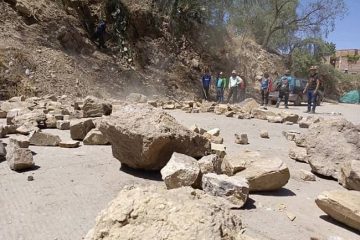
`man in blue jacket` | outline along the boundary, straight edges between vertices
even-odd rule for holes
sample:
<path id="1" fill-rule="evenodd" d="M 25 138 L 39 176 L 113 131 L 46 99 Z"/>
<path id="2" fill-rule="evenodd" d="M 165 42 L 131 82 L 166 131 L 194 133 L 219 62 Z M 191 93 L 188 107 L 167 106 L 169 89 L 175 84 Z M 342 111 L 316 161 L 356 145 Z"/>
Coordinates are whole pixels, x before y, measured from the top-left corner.
<path id="1" fill-rule="evenodd" d="M 285 104 L 285 108 L 288 109 L 288 104 L 290 92 L 292 92 L 294 91 L 295 83 L 294 85 L 295 80 L 291 75 L 291 74 L 290 70 L 286 70 L 285 74 L 280 80 L 278 84 L 277 88 L 279 92 L 279 96 L 277 101 L 276 108 L 278 108 L 283 98 L 284 98 Z"/>

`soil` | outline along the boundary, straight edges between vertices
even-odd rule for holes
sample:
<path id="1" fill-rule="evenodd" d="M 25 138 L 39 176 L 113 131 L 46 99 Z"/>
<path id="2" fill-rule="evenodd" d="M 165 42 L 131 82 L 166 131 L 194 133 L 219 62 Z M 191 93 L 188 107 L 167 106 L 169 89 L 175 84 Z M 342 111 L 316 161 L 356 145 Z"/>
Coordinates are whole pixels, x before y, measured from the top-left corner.
<path id="1" fill-rule="evenodd" d="M 10 170 L 6 161 L 0 164 L 0 239 L 46 240 L 53 239 L 61 240 L 76 239 L 81 239 L 95 223 L 95 218 L 119 192 L 124 185 L 135 183 L 142 184 L 163 184 L 159 173 L 150 173 L 121 168 L 120 162 L 112 157 L 111 146 L 82 146 L 77 149 L 64 149 L 56 147 L 39 147 L 31 146 L 30 148 L 34 153 L 34 160 L 38 168 L 32 171 L 18 173 Z M 316 182 L 305 182 L 299 179 L 298 171 L 302 169 L 311 170 L 307 164 L 295 162 L 288 157 L 288 149 L 294 143 L 286 141 L 281 131 L 293 129 L 306 132 L 297 125 L 272 124 L 261 120 L 241 120 L 207 113 L 189 114 L 179 111 L 168 112 L 187 127 L 195 123 L 204 128 L 212 128 L 219 127 L 229 153 L 235 153 L 244 149 L 256 150 L 268 156 L 278 156 L 288 165 L 291 175 L 289 183 L 279 191 L 274 192 L 251 194 L 249 200 L 244 209 L 237 211 L 241 217 L 247 234 L 258 239 L 299 240 L 314 238 L 322 239 L 337 236 L 345 240 L 353 240 L 358 238 L 359 234 L 343 225 L 332 220 L 323 213 L 316 205 L 314 200 L 319 193 L 326 190 L 343 189 L 336 181 L 322 178 L 318 176 Z M 318 108 L 318 115 L 327 118 L 331 112 L 341 112 L 343 116 L 357 124 L 360 124 L 360 116 L 355 112 L 360 112 L 360 105 L 326 104 Z M 234 144 L 234 133 L 247 133 L 251 144 L 244 146 Z M 70 131 L 47 130 L 45 131 L 57 134 L 64 140 L 70 140 Z M 269 131 L 270 139 L 263 139 L 258 136 L 263 128 Z M 301 112 L 305 107 L 291 107 L 290 111 Z M 286 211 L 296 216 L 295 221 L 289 221 Z M 33 176 L 34 181 L 28 181 L 28 176 Z"/>

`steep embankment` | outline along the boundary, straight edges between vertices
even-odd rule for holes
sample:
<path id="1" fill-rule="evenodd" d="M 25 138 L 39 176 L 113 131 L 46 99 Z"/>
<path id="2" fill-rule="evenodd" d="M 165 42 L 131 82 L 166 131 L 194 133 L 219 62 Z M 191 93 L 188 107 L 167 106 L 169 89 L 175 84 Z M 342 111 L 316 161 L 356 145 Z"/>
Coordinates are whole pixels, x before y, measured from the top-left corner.
<path id="1" fill-rule="evenodd" d="M 36 1 L 24 0 L 6 0 L 0 2 L 0 33 L 0 70 L 1 98 L 22 94 L 29 95 L 38 95 L 46 93 L 63 94 L 74 96 L 96 95 L 100 97 L 122 97 L 131 92 L 140 92 L 148 95 L 157 94 L 161 95 L 170 94 L 178 97 L 199 95 L 201 91 L 199 77 L 204 66 L 210 66 L 214 73 L 218 71 L 228 72 L 237 68 L 249 82 L 259 72 L 267 71 L 274 73 L 282 68 L 281 58 L 266 52 L 250 40 L 232 37 L 227 30 L 210 28 L 199 21 L 170 17 L 166 2 L 161 5 L 156 1 L 147 0 L 141 1 L 120 0 L 73 1 L 65 0 L 60 1 L 40 0 Z M 98 50 L 90 37 L 99 18 L 104 18 L 108 21 L 107 50 Z"/>

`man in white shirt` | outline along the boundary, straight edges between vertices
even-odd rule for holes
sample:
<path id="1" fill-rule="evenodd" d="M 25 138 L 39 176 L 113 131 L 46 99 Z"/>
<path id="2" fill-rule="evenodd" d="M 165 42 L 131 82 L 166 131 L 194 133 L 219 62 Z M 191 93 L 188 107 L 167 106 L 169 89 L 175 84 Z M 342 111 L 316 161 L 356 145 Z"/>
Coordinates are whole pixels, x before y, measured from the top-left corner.
<path id="1" fill-rule="evenodd" d="M 237 98 L 239 86 L 243 81 L 237 74 L 235 70 L 233 70 L 232 73 L 231 77 L 229 79 L 229 93 L 227 101 L 228 104 L 230 101 L 231 97 L 233 97 L 233 103 L 236 103 L 238 99 Z"/>

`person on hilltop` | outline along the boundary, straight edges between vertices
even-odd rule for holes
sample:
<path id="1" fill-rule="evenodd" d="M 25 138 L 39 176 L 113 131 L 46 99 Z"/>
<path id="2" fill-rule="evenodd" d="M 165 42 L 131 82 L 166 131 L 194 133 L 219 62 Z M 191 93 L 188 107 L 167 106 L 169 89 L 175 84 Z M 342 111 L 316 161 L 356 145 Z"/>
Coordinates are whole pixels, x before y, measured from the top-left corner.
<path id="1" fill-rule="evenodd" d="M 237 102 L 239 85 L 241 84 L 243 80 L 238 76 L 236 71 L 234 70 L 233 70 L 231 75 L 229 79 L 229 94 L 227 99 L 227 103 L 229 103 L 231 98 L 232 96 L 233 98 L 233 103 L 235 103 Z"/>
<path id="2" fill-rule="evenodd" d="M 100 21 L 93 36 L 93 40 L 96 41 L 98 41 L 98 48 L 106 48 L 105 44 L 105 40 L 106 28 L 107 27 L 106 22 L 105 20 L 100 20 Z"/>
<path id="3" fill-rule="evenodd" d="M 261 106 L 265 107 L 263 108 L 266 109 L 267 109 L 267 107 L 269 99 L 270 88 L 271 84 L 270 75 L 267 73 L 266 72 L 262 78 L 261 76 L 260 82 L 261 100 L 262 98 Z"/>
<path id="4" fill-rule="evenodd" d="M 320 85 L 320 78 L 317 72 L 318 69 L 317 66 L 311 66 L 309 70 L 310 72 L 309 76 L 308 81 L 303 92 L 305 94 L 307 94 L 308 102 L 307 109 L 306 113 L 315 113 L 315 108 L 316 110 L 318 92 Z"/>
<path id="5" fill-rule="evenodd" d="M 224 76 L 223 72 L 220 72 L 216 80 L 215 86 L 216 86 L 217 99 L 217 103 L 223 103 L 224 101 L 224 91 L 227 84 L 226 82 L 226 78 Z"/>
<path id="6" fill-rule="evenodd" d="M 291 74 L 290 70 L 286 70 L 285 74 L 280 80 L 277 86 L 277 91 L 278 89 L 279 93 L 278 99 L 276 104 L 276 108 L 279 108 L 281 102 L 284 97 L 285 107 L 287 110 L 288 108 L 288 106 L 290 91 L 293 91 L 294 85 L 294 79 L 291 75 Z"/>
<path id="7" fill-rule="evenodd" d="M 208 101 L 209 100 L 210 100 L 209 92 L 211 84 L 211 76 L 210 72 L 208 68 L 206 68 L 203 76 L 202 77 L 202 88 L 204 96 L 204 99 Z"/>

